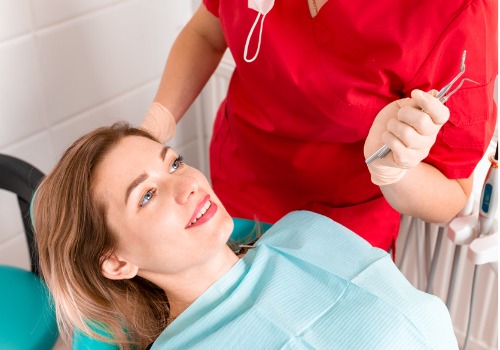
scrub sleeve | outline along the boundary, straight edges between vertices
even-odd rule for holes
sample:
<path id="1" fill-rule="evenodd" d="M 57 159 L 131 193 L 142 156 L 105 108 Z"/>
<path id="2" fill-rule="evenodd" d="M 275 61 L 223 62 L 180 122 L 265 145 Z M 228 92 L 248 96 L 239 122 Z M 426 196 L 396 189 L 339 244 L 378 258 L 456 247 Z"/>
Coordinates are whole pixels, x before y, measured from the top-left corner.
<path id="1" fill-rule="evenodd" d="M 222 103 L 216 117 L 210 151 L 211 178 L 214 189 L 232 216 L 273 223 L 287 213 L 299 209 L 311 210 L 330 217 L 358 234 L 375 246 L 387 250 L 395 241 L 399 226 L 400 214 L 390 207 L 378 187 L 372 184 L 363 156 L 364 141 L 376 115 L 388 103 L 406 96 L 415 88 L 426 90 L 441 88 L 458 73 L 462 51 L 467 50 L 465 77 L 478 81 L 479 85 L 467 84 L 447 102 L 451 112 L 450 121 L 444 126 L 426 162 L 433 165 L 450 178 L 467 178 L 484 153 L 492 136 L 496 119 L 496 106 L 493 100 L 493 86 L 497 71 L 497 3 L 493 1 L 446 1 L 424 0 L 413 3 L 386 1 L 329 0 L 315 17 L 311 18 L 306 0 L 277 0 L 264 19 L 259 53 L 255 61 L 248 63 L 243 59 L 246 40 L 258 13 L 248 7 L 248 1 L 219 0 L 203 0 L 207 9 L 219 18 L 229 48 L 236 63 L 226 98 Z M 259 23 L 249 41 L 248 57 L 252 57 L 257 50 Z"/>

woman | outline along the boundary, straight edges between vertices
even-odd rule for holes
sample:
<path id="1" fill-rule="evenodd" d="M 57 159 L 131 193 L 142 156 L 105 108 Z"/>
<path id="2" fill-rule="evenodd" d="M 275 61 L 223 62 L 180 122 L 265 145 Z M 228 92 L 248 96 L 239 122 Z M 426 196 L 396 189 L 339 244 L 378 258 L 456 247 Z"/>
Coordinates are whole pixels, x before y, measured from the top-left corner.
<path id="1" fill-rule="evenodd" d="M 210 153 L 210 174 L 215 191 L 231 215 L 273 223 L 291 210 L 304 209 L 323 214 L 346 226 L 376 246 L 387 250 L 396 239 L 401 213 L 420 218 L 428 222 L 447 222 L 466 205 L 472 186 L 472 172 L 487 148 L 495 127 L 496 107 L 493 98 L 494 83 L 497 72 L 497 2 L 489 0 L 459 1 L 378 1 L 374 2 L 346 0 L 254 0 L 250 1 L 204 0 L 172 47 L 154 103 L 142 126 L 164 141 L 172 135 L 175 126 L 216 68 L 227 47 L 237 64 L 229 85 L 226 99 L 222 102 L 215 121 Z M 409 96 L 415 88 L 426 91 L 443 88 L 459 71 L 461 55 L 465 49 L 467 53 L 465 77 L 472 79 L 479 84 L 467 83 L 448 103 L 451 120 L 433 130 L 432 137 L 437 138 L 432 147 L 418 139 L 424 132 L 414 126 L 429 119 L 423 112 L 412 122 L 397 120 L 394 110 L 379 111 L 392 101 Z M 363 161 L 384 143 L 400 146 L 382 160 L 376 160 L 369 168 Z M 414 154 L 414 150 L 422 150 L 406 172 L 406 160 Z M 418 142 L 408 142 L 407 133 L 416 133 Z M 387 172 L 397 174 L 384 181 L 370 180 L 387 176 Z"/>
<path id="2" fill-rule="evenodd" d="M 156 339 L 153 349 L 201 349 L 220 348 L 259 349 L 324 348 L 333 349 L 372 348 L 404 348 L 457 349 L 449 313 L 439 299 L 414 289 L 399 272 L 386 252 L 371 246 L 349 230 L 321 215 L 303 211 L 291 213 L 274 225 L 240 261 L 226 243 L 233 229 L 233 221 L 203 175 L 198 171 L 184 164 L 181 157 L 144 131 L 123 123 L 95 130 L 76 141 L 39 186 L 33 204 L 33 217 L 42 273 L 53 295 L 62 332 L 67 335 L 74 327 L 93 337 L 113 342 L 124 348 L 144 348 Z"/>

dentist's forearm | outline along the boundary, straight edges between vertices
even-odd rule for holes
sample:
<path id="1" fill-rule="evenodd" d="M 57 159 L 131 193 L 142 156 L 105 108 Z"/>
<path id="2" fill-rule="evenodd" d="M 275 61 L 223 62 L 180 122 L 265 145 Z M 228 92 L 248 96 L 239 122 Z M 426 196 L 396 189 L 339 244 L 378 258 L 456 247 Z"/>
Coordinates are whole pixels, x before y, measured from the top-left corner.
<path id="1" fill-rule="evenodd" d="M 391 185 L 380 186 L 382 193 L 394 209 L 404 214 L 419 218 L 427 222 L 436 223 L 444 223 L 450 221 L 466 204 L 472 191 L 473 181 L 473 174 L 467 179 L 448 179 L 437 168 L 425 163 L 421 163 L 417 166 L 407 171 L 406 175 L 399 181 Z"/>
<path id="2" fill-rule="evenodd" d="M 219 20 L 208 11 L 202 3 L 193 17 L 186 25 L 180 33 L 170 51 L 155 100 L 169 110 L 177 121 L 180 119 L 198 95 L 218 65 L 227 47 L 222 31 Z"/>

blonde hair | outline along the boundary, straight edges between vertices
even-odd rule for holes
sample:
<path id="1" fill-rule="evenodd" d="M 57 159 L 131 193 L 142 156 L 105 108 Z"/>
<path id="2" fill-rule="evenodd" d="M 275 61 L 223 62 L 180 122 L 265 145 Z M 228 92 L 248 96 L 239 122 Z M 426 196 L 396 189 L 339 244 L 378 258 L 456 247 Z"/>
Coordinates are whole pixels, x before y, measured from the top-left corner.
<path id="1" fill-rule="evenodd" d="M 33 219 L 39 253 L 41 273 L 53 295 L 59 327 L 63 336 L 68 340 L 75 328 L 95 338 L 116 344 L 122 349 L 143 348 L 155 340 L 167 324 L 169 313 L 168 301 L 164 291 L 152 283 L 140 277 L 127 280 L 109 280 L 101 274 L 101 265 L 106 255 L 112 253 L 116 246 L 116 239 L 106 220 L 106 207 L 97 201 L 93 191 L 95 185 L 96 169 L 103 159 L 120 140 L 128 136 L 141 136 L 157 141 L 154 137 L 140 129 L 134 128 L 126 123 L 118 123 L 108 127 L 103 127 L 86 134 L 70 146 L 52 171 L 42 182 L 37 190 L 33 205 Z"/>

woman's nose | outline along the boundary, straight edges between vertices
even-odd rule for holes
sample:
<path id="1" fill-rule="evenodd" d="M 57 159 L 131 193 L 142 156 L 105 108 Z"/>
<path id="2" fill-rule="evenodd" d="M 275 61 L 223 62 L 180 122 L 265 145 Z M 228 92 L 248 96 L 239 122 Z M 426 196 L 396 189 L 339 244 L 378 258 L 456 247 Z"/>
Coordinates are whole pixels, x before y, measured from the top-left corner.
<path id="1" fill-rule="evenodd" d="M 183 204 L 187 203 L 191 195 L 195 194 L 199 190 L 199 185 L 196 179 L 190 176 L 183 176 L 176 179 L 179 181 L 175 181 L 174 196 L 175 201 L 179 204 Z"/>

